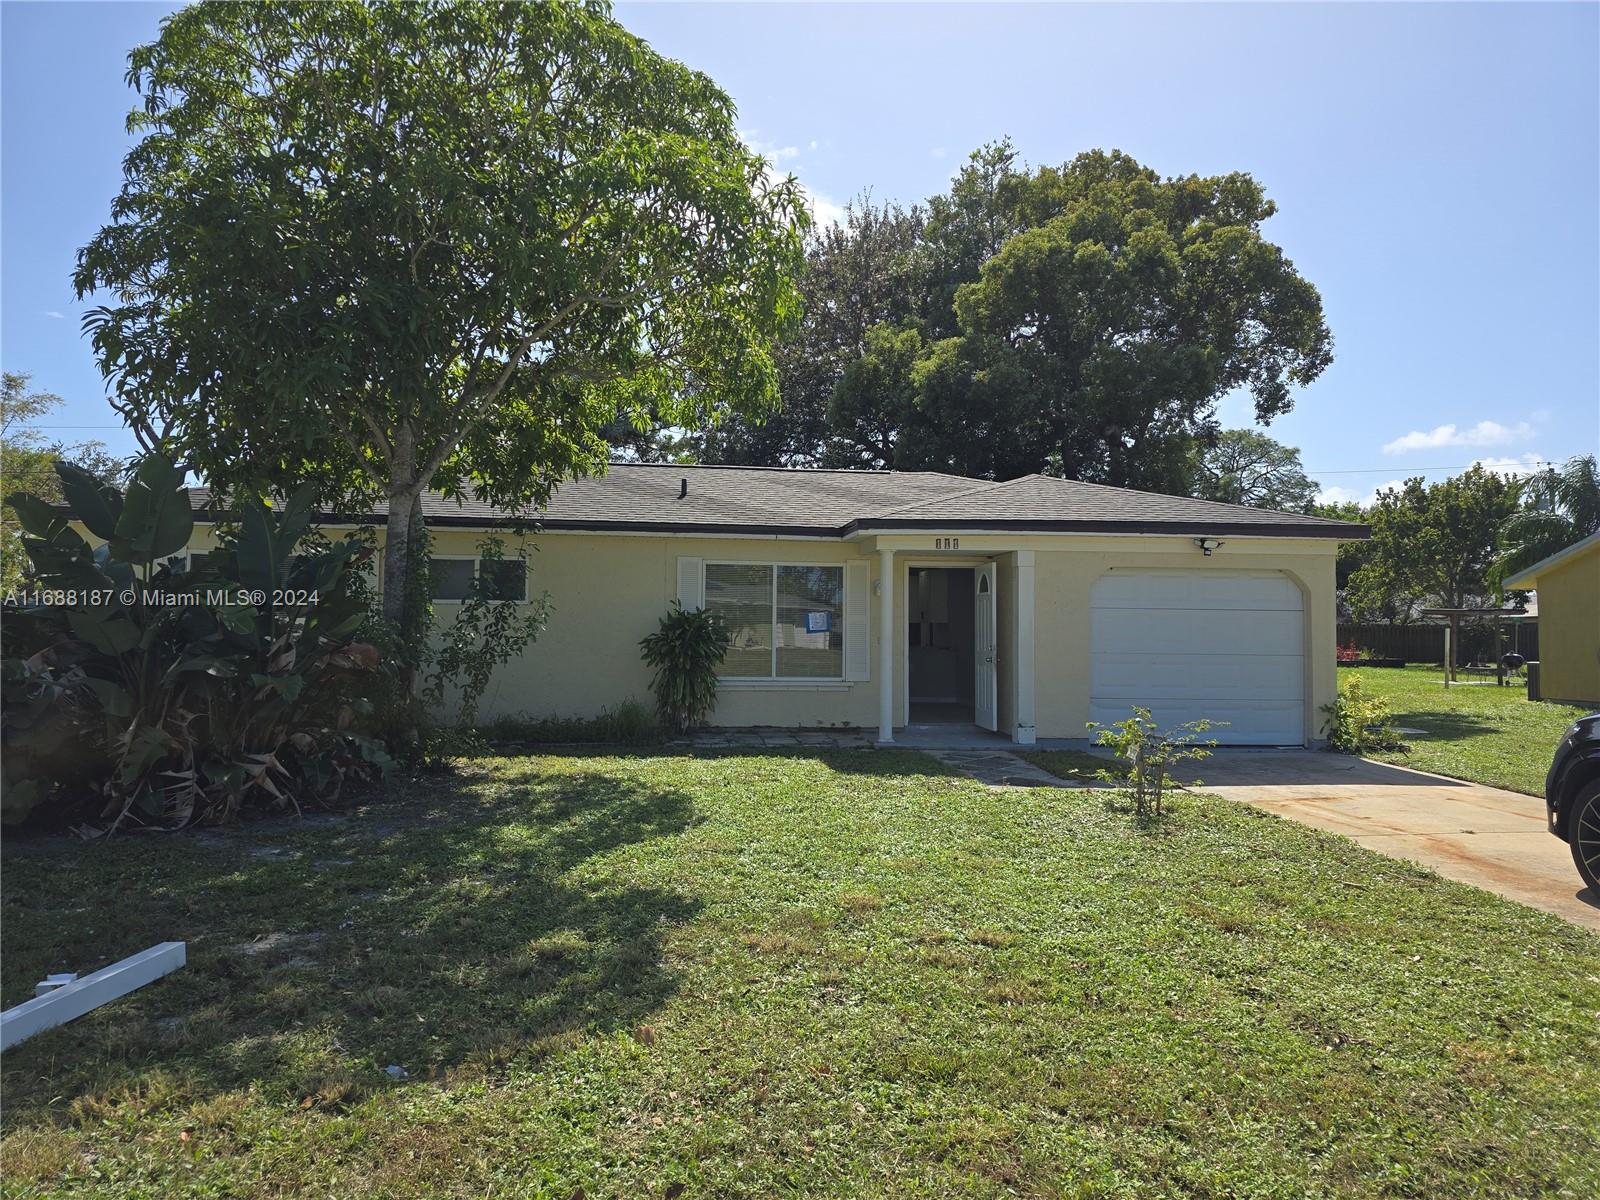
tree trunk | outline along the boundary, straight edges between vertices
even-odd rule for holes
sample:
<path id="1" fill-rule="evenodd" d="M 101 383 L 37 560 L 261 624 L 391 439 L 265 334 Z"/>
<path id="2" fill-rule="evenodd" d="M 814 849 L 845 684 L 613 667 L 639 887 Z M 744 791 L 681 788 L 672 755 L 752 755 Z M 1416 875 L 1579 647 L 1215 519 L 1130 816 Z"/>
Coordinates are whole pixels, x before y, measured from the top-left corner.
<path id="1" fill-rule="evenodd" d="M 413 706 L 411 719 L 420 727 L 421 713 L 417 703 L 419 677 L 425 661 L 427 594 L 417 574 L 426 570 L 427 537 L 421 500 L 429 480 L 420 477 L 414 433 L 409 427 L 402 425 L 396 432 L 389 464 L 391 477 L 387 495 L 382 577 L 382 614 L 397 641 L 397 665 L 403 690 Z"/>
<path id="2" fill-rule="evenodd" d="M 403 629 L 407 622 L 407 602 L 409 598 L 408 569 L 410 562 L 413 498 L 403 490 L 391 489 L 388 499 L 383 566 L 383 617 L 398 629 Z"/>
<path id="3" fill-rule="evenodd" d="M 409 427 L 402 425 L 395 433 L 390 461 L 390 482 L 387 497 L 385 544 L 383 558 L 383 616 L 402 634 L 408 625 L 410 590 L 407 585 L 410 565 L 414 506 L 420 504 L 421 482 L 417 477 L 415 437 Z"/>

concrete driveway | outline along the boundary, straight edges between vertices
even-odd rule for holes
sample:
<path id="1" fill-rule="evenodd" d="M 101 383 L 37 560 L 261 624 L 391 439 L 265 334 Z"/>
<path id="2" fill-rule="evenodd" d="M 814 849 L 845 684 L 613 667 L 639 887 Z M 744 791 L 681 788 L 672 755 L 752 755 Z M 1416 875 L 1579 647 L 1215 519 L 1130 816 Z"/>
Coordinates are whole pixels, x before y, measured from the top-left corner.
<path id="1" fill-rule="evenodd" d="M 1186 778 L 1203 780 L 1202 789 L 1350 838 L 1379 853 L 1420 863 L 1451 879 L 1472 884 L 1600 932 L 1600 898 L 1584 886 L 1565 843 L 1547 833 L 1543 799 L 1351 757 L 1320 752 L 1221 750 L 1199 764 L 1186 764 Z"/>

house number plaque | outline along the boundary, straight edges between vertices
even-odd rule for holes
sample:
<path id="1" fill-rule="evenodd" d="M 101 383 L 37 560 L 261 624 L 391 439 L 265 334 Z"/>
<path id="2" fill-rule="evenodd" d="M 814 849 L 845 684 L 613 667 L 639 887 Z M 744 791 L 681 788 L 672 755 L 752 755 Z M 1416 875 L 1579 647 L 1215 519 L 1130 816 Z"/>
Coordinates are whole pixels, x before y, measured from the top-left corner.
<path id="1" fill-rule="evenodd" d="M 959 550 L 959 538 L 955 537 L 936 537 L 934 540 L 935 544 L 934 548 L 938 550 Z"/>

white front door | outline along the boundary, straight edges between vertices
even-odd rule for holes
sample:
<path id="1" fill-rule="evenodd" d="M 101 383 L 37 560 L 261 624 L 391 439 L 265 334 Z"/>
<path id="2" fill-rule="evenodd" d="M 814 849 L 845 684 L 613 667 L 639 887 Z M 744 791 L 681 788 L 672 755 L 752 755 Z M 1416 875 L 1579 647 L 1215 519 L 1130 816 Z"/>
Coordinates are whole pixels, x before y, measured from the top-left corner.
<path id="1" fill-rule="evenodd" d="M 996 565 L 990 562 L 975 569 L 975 721 L 980 727 L 993 731 L 997 730 L 997 673 L 996 669 L 997 631 L 995 599 Z"/>

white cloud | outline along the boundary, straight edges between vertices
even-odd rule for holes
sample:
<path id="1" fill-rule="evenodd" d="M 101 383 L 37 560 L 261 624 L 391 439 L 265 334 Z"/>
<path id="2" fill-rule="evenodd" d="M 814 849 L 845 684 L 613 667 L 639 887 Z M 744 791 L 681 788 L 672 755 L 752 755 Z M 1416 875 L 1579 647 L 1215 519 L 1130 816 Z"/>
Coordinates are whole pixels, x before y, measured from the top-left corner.
<path id="1" fill-rule="evenodd" d="M 830 199 L 807 188 L 802 183 L 801 187 L 810 206 L 815 224 L 819 230 L 833 224 L 843 224 L 845 216 L 844 208 Z"/>
<path id="2" fill-rule="evenodd" d="M 946 147 L 941 146 L 937 146 L 930 149 L 930 156 L 936 159 L 942 159 L 946 157 L 948 152 Z"/>
<path id="3" fill-rule="evenodd" d="M 794 165 L 784 166 L 800 157 L 802 152 L 795 145 L 782 145 L 762 138 L 756 129 L 740 129 L 739 136 L 748 148 L 765 159 L 770 174 L 775 175 L 782 173 L 795 175 L 817 228 L 843 222 L 845 209 L 828 197 L 807 186 L 798 176 Z M 818 149 L 818 141 L 812 140 L 807 143 L 809 151 Z"/>
<path id="4" fill-rule="evenodd" d="M 749 149 L 765 158 L 771 167 L 777 168 L 784 162 L 798 157 L 801 152 L 796 145 L 783 145 L 761 138 L 758 131 L 753 129 L 742 129 L 738 131 L 740 138 Z"/>
<path id="5" fill-rule="evenodd" d="M 1366 509 L 1375 504 L 1380 491 L 1403 488 L 1404 480 L 1394 479 L 1366 491 L 1338 486 L 1322 487 L 1317 496 L 1317 502 L 1326 504 L 1343 503 L 1354 501 Z"/>
<path id="6" fill-rule="evenodd" d="M 54 310 L 46 310 L 41 314 L 48 318 L 58 320 L 64 320 L 66 316 L 62 313 Z"/>
<path id="7" fill-rule="evenodd" d="M 1360 499 L 1360 494 L 1357 490 L 1336 486 L 1320 488 L 1315 501 L 1320 504 L 1329 504 L 1344 503 Z"/>
<path id="8" fill-rule="evenodd" d="M 1549 463 L 1538 453 L 1529 452 L 1518 456 L 1480 457 L 1463 470 L 1477 465 L 1488 471 L 1507 476 L 1525 476 L 1544 469 Z M 1385 490 L 1402 490 L 1406 480 L 1396 478 L 1366 490 L 1335 485 L 1321 487 L 1316 498 L 1318 503 L 1342 503 L 1354 501 L 1368 508 L 1375 504 L 1379 493 Z M 1435 481 L 1446 476 L 1436 472 L 1424 474 L 1427 479 Z M 1452 475 L 1462 473 L 1458 471 L 1448 473 Z"/>
<path id="9" fill-rule="evenodd" d="M 1484 420 L 1464 430 L 1453 423 L 1440 425 L 1429 431 L 1413 431 L 1385 444 L 1382 449 L 1385 454 L 1399 454 L 1413 451 L 1453 447 L 1486 447 L 1506 445 L 1519 441 L 1525 441 L 1534 435 L 1534 428 L 1527 421 L 1519 422 L 1514 426 L 1506 426 L 1491 420 Z"/>
<path id="10" fill-rule="evenodd" d="M 1545 468 L 1546 462 L 1540 455 L 1533 453 L 1526 453 L 1517 457 L 1501 457 L 1481 458 L 1474 460 L 1473 466 L 1480 466 L 1489 471 L 1504 475 L 1521 476 L 1531 474 Z"/>

